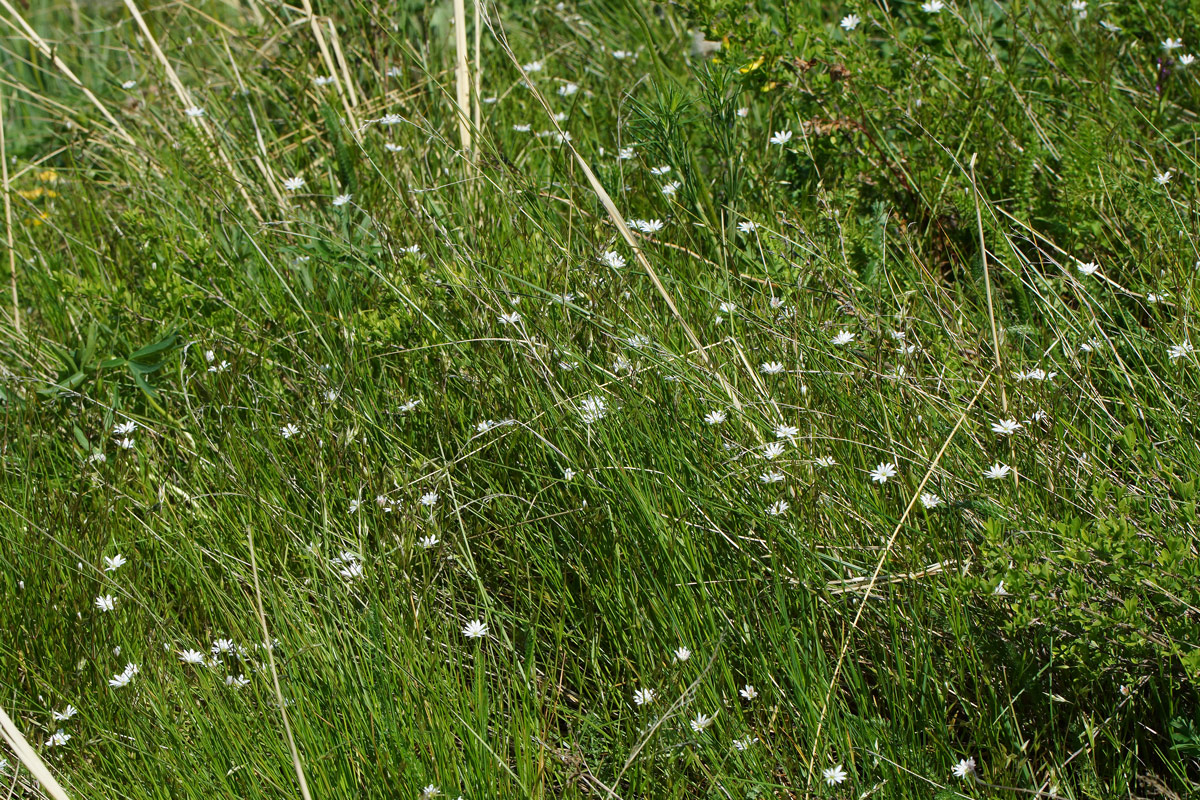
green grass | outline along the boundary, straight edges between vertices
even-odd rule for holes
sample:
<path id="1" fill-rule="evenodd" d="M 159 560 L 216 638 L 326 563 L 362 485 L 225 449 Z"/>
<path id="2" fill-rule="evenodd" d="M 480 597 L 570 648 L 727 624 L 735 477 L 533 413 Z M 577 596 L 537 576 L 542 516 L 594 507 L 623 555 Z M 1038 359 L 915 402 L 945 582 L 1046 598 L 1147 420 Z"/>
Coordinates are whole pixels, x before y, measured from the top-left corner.
<path id="1" fill-rule="evenodd" d="M 1200 790 L 1200 564 L 1196 504 L 1200 383 L 1196 321 L 1199 65 L 1180 60 L 1200 39 L 1196 4 L 1091 6 L 1086 17 L 1056 4 L 867 5 L 597 2 L 484 6 L 475 154 L 459 152 L 451 4 L 321 4 L 321 39 L 357 101 L 313 80 L 329 74 L 312 27 L 299 7 L 255 1 L 139 8 L 201 118 L 192 117 L 125 5 L 37 2 L 20 12 L 136 143 L 132 145 L 18 28 L 7 26 L 0 59 L 20 331 L 5 310 L 0 540 L 2 704 L 74 798 L 300 797 L 264 645 L 249 536 L 288 720 L 312 797 L 419 797 L 430 785 L 449 797 L 1194 798 Z M 661 232 L 634 235 L 662 288 L 657 287 L 590 186 L 579 161 L 587 162 L 626 220 L 664 220 Z M 565 143 L 517 68 L 539 60 L 529 75 L 572 138 Z M 10 755 L 0 778 L 36 795 L 36 782 Z M 693 29 L 724 42 L 714 60 L 690 55 Z M 182 651 L 210 652 L 219 638 L 235 644 L 212 665 L 183 663 Z M 139 670 L 126 687 L 108 686 L 129 662 Z M 841 765 L 846 782 L 827 786 L 822 771 Z M 876 484 L 869 473 L 890 462 L 895 476 Z M 488 625 L 478 640 L 461 633 L 473 619 Z M 991 430 L 1003 418 L 1021 423 L 1011 436 Z"/>

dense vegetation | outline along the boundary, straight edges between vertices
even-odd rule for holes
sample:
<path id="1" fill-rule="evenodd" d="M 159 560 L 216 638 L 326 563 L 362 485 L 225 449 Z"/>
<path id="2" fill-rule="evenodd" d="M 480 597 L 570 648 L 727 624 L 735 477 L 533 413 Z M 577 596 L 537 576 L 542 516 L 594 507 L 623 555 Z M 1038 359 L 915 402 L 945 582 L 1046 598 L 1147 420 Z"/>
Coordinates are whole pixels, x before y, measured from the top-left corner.
<path id="1" fill-rule="evenodd" d="M 1197 210 L 1200 3 L 768 2 L 469 4 L 456 22 L 454 4 L 243 0 L 198 4 L 0 2 L 6 216 L 1 274 L 13 276 L 1 348 L 4 439 L 0 480 L 0 703 L 72 798 L 352 797 L 1077 798 L 1200 796 L 1200 560 L 1196 503 L 1200 366 L 1195 350 L 1200 234 Z M 9 753 L 0 780 L 37 796 L 38 780 Z"/>

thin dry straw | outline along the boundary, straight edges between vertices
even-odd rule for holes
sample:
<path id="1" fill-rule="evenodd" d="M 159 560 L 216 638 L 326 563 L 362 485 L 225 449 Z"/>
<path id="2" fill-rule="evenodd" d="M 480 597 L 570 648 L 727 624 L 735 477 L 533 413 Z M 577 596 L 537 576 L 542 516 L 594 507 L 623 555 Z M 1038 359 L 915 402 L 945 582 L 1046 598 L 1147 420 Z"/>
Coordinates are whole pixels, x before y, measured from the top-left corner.
<path id="1" fill-rule="evenodd" d="M 55 52 L 24 19 L 8 0 L 0 0 L 0 3 L 17 22 L 23 37 L 51 61 L 58 70 L 77 86 L 107 121 L 111 124 L 118 135 L 131 145 L 136 146 L 136 142 L 96 96 L 87 88 L 73 72 L 58 56 Z"/>
<path id="2" fill-rule="evenodd" d="M 463 155 L 469 158 L 471 147 L 470 79 L 467 57 L 466 20 L 464 0 L 454 0 L 456 60 L 455 66 L 456 86 L 456 113 Z"/>
<path id="3" fill-rule="evenodd" d="M 358 106 L 358 98 L 355 84 L 349 71 L 347 62 L 344 55 L 333 19 L 326 16 L 325 20 L 329 27 L 332 49 L 341 70 L 350 105 L 353 109 Z"/>
<path id="4" fill-rule="evenodd" d="M 37 752 L 31 746 L 4 709 L 0 707 L 0 734 L 12 750 L 17 758 L 39 782 L 47 794 L 54 800 L 71 800 L 63 787 L 59 784 Z"/>
<path id="5" fill-rule="evenodd" d="M 482 81 L 483 64 L 481 58 L 481 6 L 482 0 L 474 0 L 474 87 L 473 124 L 476 132 L 481 131 Z"/>
<path id="6" fill-rule="evenodd" d="M 6 142 L 4 130 L 3 96 L 0 92 L 0 179 L 2 179 L 2 186 L 6 231 L 6 237 L 11 277 L 12 311 L 12 319 L 16 334 L 21 335 L 21 326 L 17 285 L 16 264 L 12 226 L 11 203 L 9 192 L 10 185 L 7 164 Z"/>
<path id="7" fill-rule="evenodd" d="M 563 133 L 553 112 L 545 98 L 525 71 L 509 45 L 503 26 L 498 20 L 493 28 L 490 18 L 488 24 L 498 42 L 519 72 L 525 84 L 545 111 L 565 145 L 569 149 L 613 223 L 658 291 L 704 364 L 709 367 L 713 366 L 704 346 L 685 320 L 651 264 L 638 245 L 622 215 L 586 161 Z M 712 369 L 712 374 L 720 384 L 736 409 L 740 411 L 743 407 L 733 388 L 717 369 Z"/>
<path id="8" fill-rule="evenodd" d="M 134 0 L 124 0 L 125 4 L 148 43 L 154 55 L 163 68 L 185 111 L 195 105 L 188 91 L 173 69 L 153 34 L 150 30 Z M 225 153 L 212 129 L 203 117 L 192 117 L 193 121 L 207 136 L 225 167 L 234 181 L 247 207 L 260 223 L 264 220 L 246 189 L 244 182 Z"/>
<path id="9" fill-rule="evenodd" d="M 359 125 L 350 104 L 347 90 L 343 83 L 327 45 L 318 19 L 314 13 L 310 0 L 302 0 L 303 9 L 309 21 L 320 51 L 324 65 L 333 79 L 336 90 L 341 98 L 350 128 L 357 140 L 359 136 L 358 131 Z"/>
<path id="10" fill-rule="evenodd" d="M 931 477 L 952 440 L 986 387 L 992 375 L 986 376 L 968 405 L 962 412 L 953 429 L 946 438 L 915 491 L 885 545 L 861 600 L 853 621 L 844 641 L 824 700 L 807 767 L 806 787 L 812 783 L 812 768 L 829 705 L 850 641 L 878 579 L 884 563 L 899 533 L 916 502 Z"/>
<path id="11" fill-rule="evenodd" d="M 273 681 L 274 692 L 278 703 L 286 736 L 302 796 L 306 800 L 312 800 L 297 747 L 293 735 L 286 710 L 286 706 L 273 657 L 273 650 L 262 601 L 252 529 L 247 526 L 247 530 L 256 600 L 256 609 L 261 623 L 268 662 Z"/>
<path id="12" fill-rule="evenodd" d="M 1001 357 L 989 270 L 987 260 L 987 250 L 982 222 L 980 196 L 975 173 L 975 166 L 977 154 L 972 154 L 969 163 L 977 221 L 977 229 L 980 247 L 980 256 L 984 277 L 988 311 L 993 343 L 996 374 L 1002 377 L 999 379 L 1002 410 L 1007 414 L 1007 402 L 1001 361 Z"/>

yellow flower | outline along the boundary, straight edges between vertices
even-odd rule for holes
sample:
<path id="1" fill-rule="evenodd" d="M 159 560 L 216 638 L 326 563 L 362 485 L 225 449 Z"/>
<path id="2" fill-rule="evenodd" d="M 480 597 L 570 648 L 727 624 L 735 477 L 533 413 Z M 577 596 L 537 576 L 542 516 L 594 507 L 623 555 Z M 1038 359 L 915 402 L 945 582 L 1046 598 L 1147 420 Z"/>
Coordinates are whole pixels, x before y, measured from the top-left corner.
<path id="1" fill-rule="evenodd" d="M 48 169 L 36 173 L 36 178 L 41 181 L 51 183 L 55 182 L 59 179 L 56 171 L 52 169 Z"/>
<path id="2" fill-rule="evenodd" d="M 765 56 L 760 55 L 756 60 L 739 69 L 739 73 L 745 74 L 759 69 L 765 61 Z"/>

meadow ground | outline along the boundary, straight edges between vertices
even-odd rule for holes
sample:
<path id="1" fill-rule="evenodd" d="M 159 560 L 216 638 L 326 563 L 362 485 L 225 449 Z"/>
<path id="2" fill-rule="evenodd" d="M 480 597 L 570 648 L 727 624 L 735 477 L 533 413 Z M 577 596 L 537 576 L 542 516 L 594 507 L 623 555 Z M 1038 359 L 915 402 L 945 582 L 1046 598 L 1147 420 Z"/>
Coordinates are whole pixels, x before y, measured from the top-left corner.
<path id="1" fill-rule="evenodd" d="M 187 2 L 0 0 L 4 180 L 0 664 L 10 746 L 0 772 L 4 796 L 37 796 L 39 762 L 73 798 L 1165 798 L 1200 793 L 1200 574 L 1196 506 L 1200 380 L 1197 340 L 1200 7 L 1195 0 L 1084 2 L 721 0 L 472 3 L 356 0 Z"/>

